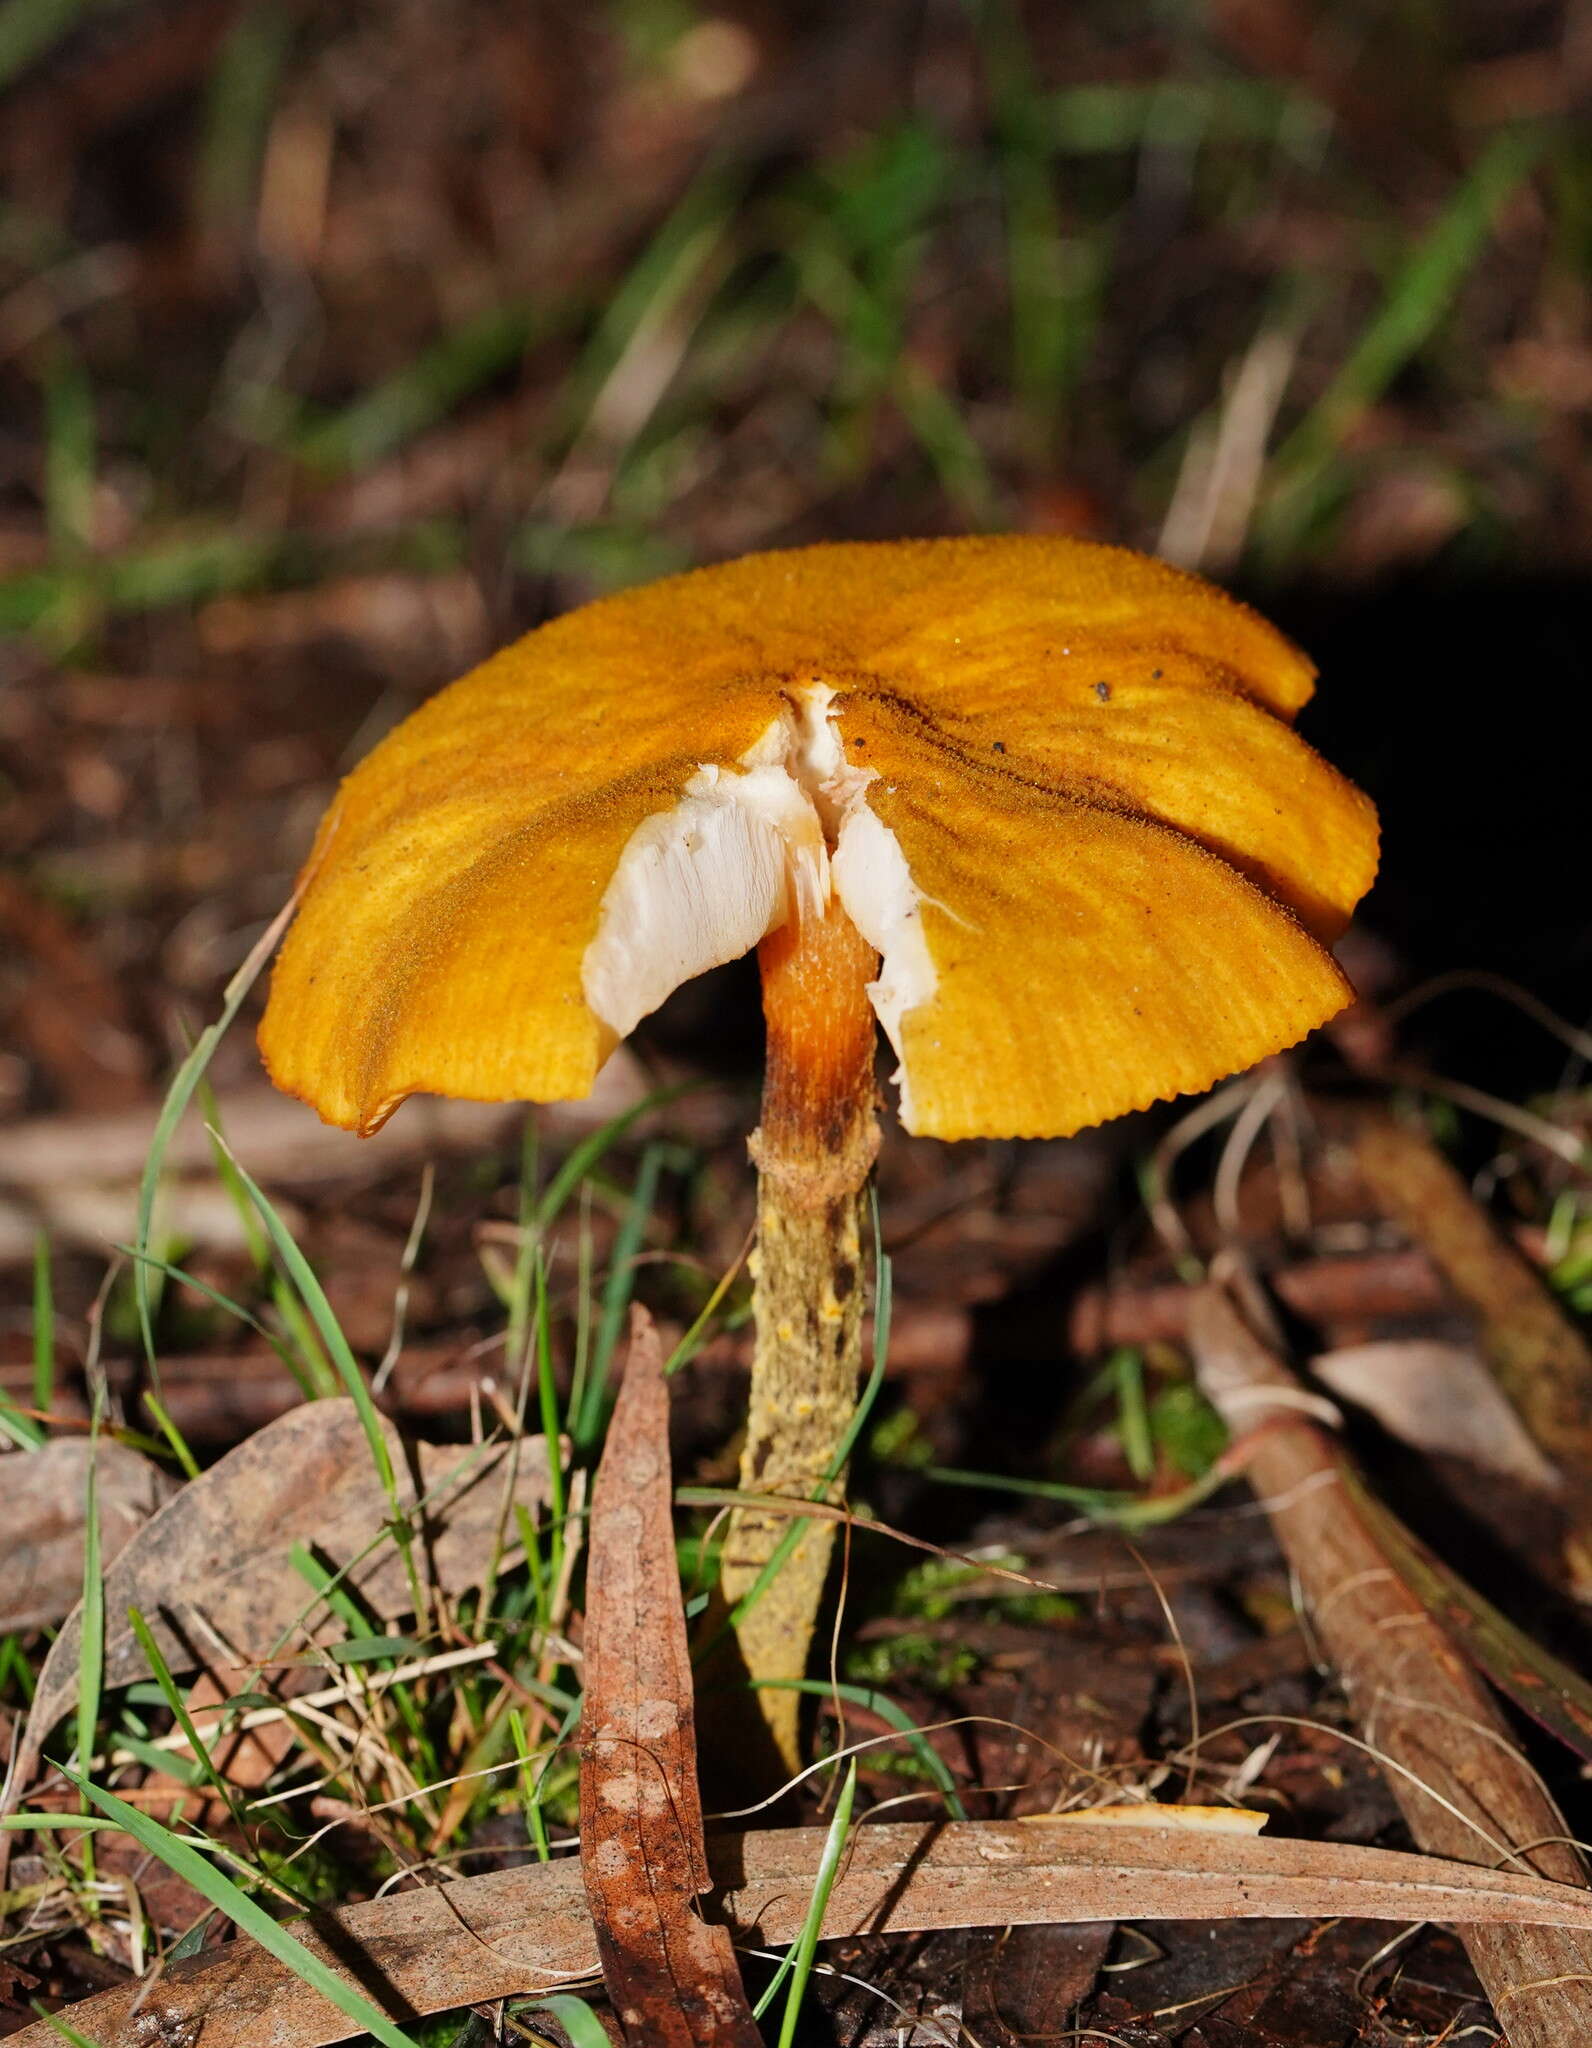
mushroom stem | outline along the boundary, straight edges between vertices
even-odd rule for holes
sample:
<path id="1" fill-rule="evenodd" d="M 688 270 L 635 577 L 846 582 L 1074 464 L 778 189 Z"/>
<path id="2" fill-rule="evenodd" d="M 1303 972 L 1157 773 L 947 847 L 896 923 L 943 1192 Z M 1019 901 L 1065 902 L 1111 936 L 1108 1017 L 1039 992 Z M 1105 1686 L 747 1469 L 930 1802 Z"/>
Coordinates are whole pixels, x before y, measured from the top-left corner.
<path id="1" fill-rule="evenodd" d="M 863 1196 L 879 1144 L 874 1065 L 876 1021 L 865 990 L 877 970 L 877 957 L 835 899 L 824 916 L 795 912 L 758 950 L 768 1042 L 761 1122 L 750 1143 L 759 1176 L 757 1245 L 753 1262 L 755 1339 L 747 1432 L 740 1472 L 742 1490 L 808 1499 L 822 1487 L 855 1408 L 861 1349 Z M 737 1627 L 742 1659 L 752 1680 L 802 1677 L 832 1549 L 833 1526 L 808 1521 L 792 1554 Z M 722 1593 L 731 1606 L 750 1590 L 789 1527 L 788 1517 L 744 1509 L 731 1518 L 722 1570 Z M 797 1766 L 798 1693 L 763 1689 L 757 1699 L 764 1722 L 787 1768 Z"/>

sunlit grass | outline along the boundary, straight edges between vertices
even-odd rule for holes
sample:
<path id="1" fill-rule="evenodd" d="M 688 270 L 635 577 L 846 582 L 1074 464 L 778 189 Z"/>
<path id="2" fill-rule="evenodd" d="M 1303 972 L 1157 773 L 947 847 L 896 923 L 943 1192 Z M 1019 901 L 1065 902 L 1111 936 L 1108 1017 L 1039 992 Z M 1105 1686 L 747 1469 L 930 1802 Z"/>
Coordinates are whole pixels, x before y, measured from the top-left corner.
<path id="1" fill-rule="evenodd" d="M 1102 420 L 1126 457 L 1116 538 L 1159 532 L 1189 440 L 1220 406 L 1232 362 L 1221 348 L 1187 347 L 1186 395 L 1171 430 L 1140 399 L 1119 263 L 1159 176 L 1175 191 L 1180 232 L 1214 250 L 1226 292 L 1249 292 L 1245 262 L 1225 246 L 1235 223 L 1285 200 L 1353 223 L 1356 233 L 1329 288 L 1305 256 L 1276 258 L 1260 326 L 1298 328 L 1298 361 L 1254 497 L 1249 569 L 1280 577 L 1319 557 L 1364 480 L 1352 443 L 1362 419 L 1412 367 L 1441 379 L 1450 364 L 1465 281 L 1487 255 L 1510 197 L 1533 179 L 1547 214 L 1542 263 L 1578 262 L 1585 169 L 1571 122 L 1546 116 L 1480 134 L 1432 208 L 1396 208 L 1363 170 L 1328 104 L 1304 82 L 1197 63 L 1161 78 L 1047 84 L 1022 11 L 1005 0 L 967 0 L 964 60 L 984 99 L 976 122 L 885 99 L 873 126 L 796 163 L 774 137 L 732 132 L 676 181 L 639 195 L 633 231 L 615 236 L 608 267 L 441 294 L 435 331 L 361 389 L 321 393 L 294 368 L 248 374 L 230 359 L 167 420 L 112 367 L 59 341 L 39 382 L 46 562 L 0 577 L 0 624 L 85 652 L 118 616 L 327 580 L 359 567 L 439 568 L 475 558 L 458 518 L 415 515 L 363 535 L 240 520 L 228 499 L 239 438 L 252 447 L 255 501 L 283 505 L 392 461 L 507 393 L 535 396 L 503 457 L 518 478 L 495 566 L 605 590 L 689 563 L 696 505 L 733 449 L 736 420 L 778 403 L 783 459 L 799 464 L 806 503 L 876 480 L 882 458 L 910 524 L 1010 527 L 1027 522 L 1030 492 L 1060 484 Z M 300 53 L 269 9 L 246 9 L 213 59 L 193 160 L 195 217 L 242 277 L 269 146 Z M 94 496 L 107 462 L 165 473 L 166 442 L 203 422 L 218 444 L 178 504 L 160 490 L 129 532 L 97 534 Z M 95 0 L 0 7 L 0 76 L 67 37 Z M 1465 518 L 1492 537 L 1509 524 L 1472 476 Z M 652 35 L 660 76 L 686 27 Z"/>

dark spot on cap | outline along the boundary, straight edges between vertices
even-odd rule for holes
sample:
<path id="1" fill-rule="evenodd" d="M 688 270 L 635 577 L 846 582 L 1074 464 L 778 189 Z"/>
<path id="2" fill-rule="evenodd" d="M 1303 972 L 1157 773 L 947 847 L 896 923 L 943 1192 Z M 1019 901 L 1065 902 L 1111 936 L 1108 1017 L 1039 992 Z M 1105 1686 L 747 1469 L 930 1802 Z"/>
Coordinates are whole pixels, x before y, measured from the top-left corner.
<path id="1" fill-rule="evenodd" d="M 1163 673 L 1162 669 L 1157 668 L 1150 673 L 1153 680 L 1158 680 L 1162 679 Z"/>
<path id="2" fill-rule="evenodd" d="M 1006 753 L 1006 747 L 1004 742 L 998 740 L 993 743 L 993 751 L 1002 754 Z"/>
<path id="3" fill-rule="evenodd" d="M 1111 694 L 1111 685 L 1104 680 L 1095 682 L 1094 692 L 1099 701 L 1103 703 L 1109 701 Z"/>

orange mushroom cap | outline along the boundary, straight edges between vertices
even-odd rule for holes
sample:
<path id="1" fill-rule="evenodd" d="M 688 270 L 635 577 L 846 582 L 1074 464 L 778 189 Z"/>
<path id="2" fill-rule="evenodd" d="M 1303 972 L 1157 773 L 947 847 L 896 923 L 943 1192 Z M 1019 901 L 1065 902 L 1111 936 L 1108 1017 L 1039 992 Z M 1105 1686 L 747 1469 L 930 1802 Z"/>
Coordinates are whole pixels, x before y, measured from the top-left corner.
<path id="1" fill-rule="evenodd" d="M 900 1056 L 905 1120 L 931 1136 L 1060 1135 L 1212 1082 L 1300 1039 L 1353 996 L 1328 950 L 1376 872 L 1373 807 L 1294 734 L 1288 721 L 1313 690 L 1311 664 L 1257 615 L 1199 579 L 1128 551 L 1049 536 L 819 546 L 752 556 L 592 603 L 529 634 L 420 708 L 347 779 L 322 825 L 259 1035 L 272 1078 L 335 1123 L 369 1131 L 418 1090 L 489 1101 L 583 1097 L 619 1035 L 681 979 L 751 947 L 805 892 L 833 890 L 884 958 L 874 1002 Z"/>

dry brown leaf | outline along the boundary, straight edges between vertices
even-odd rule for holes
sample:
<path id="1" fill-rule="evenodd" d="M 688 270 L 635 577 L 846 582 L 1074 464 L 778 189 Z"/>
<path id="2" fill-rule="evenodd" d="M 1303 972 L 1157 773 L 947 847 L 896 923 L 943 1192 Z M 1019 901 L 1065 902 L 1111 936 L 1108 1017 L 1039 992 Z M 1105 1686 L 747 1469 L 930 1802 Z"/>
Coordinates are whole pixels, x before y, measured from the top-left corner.
<path id="1" fill-rule="evenodd" d="M 861 1826 L 852 1838 L 823 1923 L 826 1939 L 961 1926 L 995 1927 L 1105 1920 L 1330 1917 L 1568 1927 L 1592 1938 L 1592 1899 L 1583 1891 L 1524 1874 L 1351 1845 L 1152 1830 L 1043 1829 L 1001 1822 Z M 406 2018 L 499 1998 L 532 1995 L 597 1974 L 598 1950 L 580 1869 L 572 1859 L 522 1867 L 394 1895 L 298 1924 L 307 1946 Z M 348 2019 L 244 1936 L 216 1954 L 173 1966 L 154 1986 L 129 1984 L 73 2007 L 70 2022 L 103 2048 L 145 2048 L 148 2041 L 202 2039 L 203 2048 L 320 2048 L 348 2037 Z M 704 1908 L 740 1942 L 763 1948 L 790 1943 L 803 1926 L 827 1830 L 800 1828 L 717 1835 L 708 1844 L 714 1895 Z M 59 2036 L 41 2022 L 12 2037 L 13 2048 L 58 2048 Z"/>
<path id="2" fill-rule="evenodd" d="M 1378 1115 L 1365 1121 L 1356 1144 L 1357 1165 L 1381 1205 L 1427 1253 L 1480 1318 L 1482 1342 L 1504 1392 L 1534 1440 L 1578 1485 L 1583 1521 L 1592 1495 L 1592 1349 L 1521 1254 L 1501 1237 L 1462 1179 L 1424 1132 Z"/>
<path id="3" fill-rule="evenodd" d="M 262 1790 L 300 1739 L 292 1721 L 286 1714 L 279 1720 L 261 1725 L 239 1726 L 208 1744 L 210 1765 L 233 1785 L 249 1792 Z M 211 1712 L 253 1685 L 254 1674 L 249 1666 L 201 1669 L 188 1691 L 186 1705 L 197 1726 L 203 1727 Z M 288 1699 L 313 1687 L 319 1674 L 310 1668 L 277 1674 L 274 1689 L 278 1695 Z"/>
<path id="4" fill-rule="evenodd" d="M 1477 1351 L 1465 1346 L 1420 1339 L 1375 1341 L 1334 1350 L 1311 1360 L 1311 1373 L 1337 1396 L 1364 1409 L 1392 1434 L 1421 1451 L 1460 1457 L 1481 1468 L 1508 1476 L 1541 1493 L 1559 1491 L 1560 1478 L 1533 1440 Z"/>
<path id="5" fill-rule="evenodd" d="M 250 1438 L 177 1493 L 134 1537 L 104 1574 L 104 1685 L 114 1688 L 149 1675 L 142 1651 L 126 1619 L 129 1605 L 139 1607 L 174 1673 L 213 1664 L 224 1647 L 251 1661 L 303 1646 L 298 1621 L 316 1606 L 310 1589 L 288 1561 L 292 1545 L 302 1543 L 335 1568 L 350 1566 L 346 1583 L 383 1620 L 405 1615 L 411 1607 L 407 1578 L 394 1541 L 382 1533 L 391 1513 L 352 1400 L 336 1399 L 301 1405 Z M 416 1529 L 415 1556 L 424 1583 L 455 1594 L 481 1576 L 505 1518 L 505 1490 L 516 1446 L 414 1446 L 412 1471 L 397 1432 L 383 1422 L 402 1503 Z M 41 1744 L 76 1696 L 81 1625 L 75 1609 L 63 1625 L 42 1669 L 12 1783 L 21 1790 L 37 1768 Z M 518 1444 L 512 1498 L 535 1517 L 548 1499 L 545 1442 L 538 1436 Z"/>
<path id="6" fill-rule="evenodd" d="M 96 1493 L 102 1560 L 107 1565 L 175 1492 L 177 1484 L 137 1451 L 102 1438 L 93 1454 L 87 1437 L 56 1439 L 32 1451 L 7 1453 L 0 1461 L 0 1486 L 4 1490 L 6 1534 L 0 1553 L 0 1633 L 52 1626 L 72 1610 L 81 1595 L 83 1571 L 83 1516 L 86 1477 L 91 1455 L 96 1455 Z"/>
<path id="7" fill-rule="evenodd" d="M 699 1918 L 693 1901 L 711 1887 L 696 1766 L 693 1684 L 673 1534 L 667 1391 L 660 1340 L 650 1317 L 638 1304 L 633 1308 L 628 1363 L 595 1481 L 589 1539 L 580 1788 L 581 1862 L 610 1998 L 632 2048 L 762 2048 L 727 1930 Z"/>

